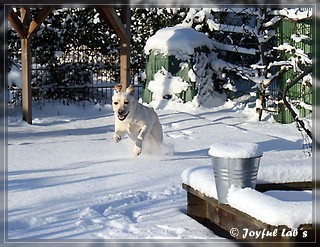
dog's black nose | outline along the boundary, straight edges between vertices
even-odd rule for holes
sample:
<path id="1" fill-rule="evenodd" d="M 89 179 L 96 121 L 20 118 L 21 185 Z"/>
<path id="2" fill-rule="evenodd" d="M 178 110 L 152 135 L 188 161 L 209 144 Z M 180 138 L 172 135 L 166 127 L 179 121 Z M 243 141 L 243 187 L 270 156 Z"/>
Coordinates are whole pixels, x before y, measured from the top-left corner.
<path id="1" fill-rule="evenodd" d="M 125 110 L 120 110 L 122 109 L 118 110 L 118 114 L 120 115 L 123 115 L 124 111 Z"/>

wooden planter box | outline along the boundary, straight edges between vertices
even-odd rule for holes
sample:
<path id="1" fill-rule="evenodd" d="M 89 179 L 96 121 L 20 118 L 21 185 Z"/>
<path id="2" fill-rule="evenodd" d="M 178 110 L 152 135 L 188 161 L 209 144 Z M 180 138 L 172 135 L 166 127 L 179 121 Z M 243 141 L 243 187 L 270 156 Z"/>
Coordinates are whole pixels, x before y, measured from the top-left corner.
<path id="1" fill-rule="evenodd" d="M 186 184 L 182 184 L 183 189 L 187 190 L 187 214 L 219 235 L 226 238 L 234 238 L 240 240 L 258 241 L 263 242 L 267 241 L 298 242 L 315 242 L 315 232 L 312 224 L 301 225 L 296 229 L 291 229 L 286 226 L 276 226 L 270 225 L 259 220 L 226 204 L 219 204 L 217 199 L 205 195 Z M 312 188 L 312 182 L 308 182 L 306 183 L 267 184 L 257 184 L 256 189 L 261 192 L 271 190 L 304 190 Z"/>

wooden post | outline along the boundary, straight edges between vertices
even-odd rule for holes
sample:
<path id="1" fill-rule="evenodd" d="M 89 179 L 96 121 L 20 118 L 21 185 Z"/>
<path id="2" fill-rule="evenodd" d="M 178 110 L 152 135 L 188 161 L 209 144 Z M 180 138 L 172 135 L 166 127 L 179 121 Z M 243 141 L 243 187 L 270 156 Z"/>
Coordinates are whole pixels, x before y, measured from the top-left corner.
<path id="1" fill-rule="evenodd" d="M 32 99 L 31 76 L 31 39 L 27 35 L 21 38 L 21 53 L 22 75 L 22 117 L 27 123 L 32 124 Z M 30 22 L 30 8 L 21 8 L 20 10 L 21 18 L 21 23 L 23 24 L 24 30 L 25 35 Z"/>
<path id="2" fill-rule="evenodd" d="M 32 124 L 32 98 L 31 77 L 31 39 L 29 38 L 23 38 L 25 39 L 21 39 L 21 53 L 22 75 L 22 114 L 23 118 L 27 123 Z"/>
<path id="3" fill-rule="evenodd" d="M 121 9 L 121 17 L 123 24 L 124 22 L 125 30 L 125 39 L 121 39 L 120 61 L 120 82 L 122 86 L 124 89 L 128 87 L 130 83 L 130 41 L 131 37 L 130 32 L 130 20 L 131 16 L 129 7 L 125 7 Z"/>
<path id="4" fill-rule="evenodd" d="M 100 7 L 96 8 L 100 15 L 106 22 L 115 32 L 120 39 L 121 46 L 120 49 L 120 82 L 122 86 L 122 90 L 125 90 L 130 83 L 130 25 L 130 18 L 131 18 L 129 5 L 121 9 L 121 20 L 116 12 L 114 8 L 104 7 Z"/>
<path id="5" fill-rule="evenodd" d="M 53 8 L 47 7 L 40 10 L 39 12 L 31 22 L 30 17 L 30 8 L 20 8 L 20 20 L 17 15 L 13 10 L 8 14 L 8 19 L 14 28 L 17 32 L 21 40 L 21 53 L 22 75 L 22 117 L 27 123 L 32 124 L 32 98 L 31 75 L 31 38 L 32 36 L 40 26 L 47 16 L 49 15 Z"/>

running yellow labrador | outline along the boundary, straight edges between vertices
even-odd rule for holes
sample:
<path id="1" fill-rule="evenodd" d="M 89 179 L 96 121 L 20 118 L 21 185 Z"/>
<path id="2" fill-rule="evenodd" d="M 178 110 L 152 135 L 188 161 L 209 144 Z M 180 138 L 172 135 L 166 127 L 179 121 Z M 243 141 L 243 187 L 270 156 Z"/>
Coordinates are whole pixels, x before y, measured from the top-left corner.
<path id="1" fill-rule="evenodd" d="M 114 94 L 112 98 L 113 109 L 115 117 L 115 124 L 114 141 L 119 142 L 126 133 L 135 143 L 133 150 L 133 155 L 136 156 L 140 155 L 142 151 L 143 145 L 146 141 L 150 141 L 149 143 L 154 146 L 155 149 L 159 149 L 163 140 L 163 136 L 162 127 L 158 117 L 154 109 L 140 104 L 134 96 L 134 88 L 131 84 L 125 91 L 121 91 L 122 87 L 120 84 L 114 87 Z"/>

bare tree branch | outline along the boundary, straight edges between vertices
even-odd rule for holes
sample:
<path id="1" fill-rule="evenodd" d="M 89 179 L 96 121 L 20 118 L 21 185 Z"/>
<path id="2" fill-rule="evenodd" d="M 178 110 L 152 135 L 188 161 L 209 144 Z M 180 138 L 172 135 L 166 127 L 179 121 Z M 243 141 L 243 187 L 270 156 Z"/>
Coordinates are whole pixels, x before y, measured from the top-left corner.
<path id="1" fill-rule="evenodd" d="M 283 93 L 283 100 L 285 105 L 288 109 L 292 115 L 294 119 L 304 130 L 311 139 L 312 139 L 312 132 L 307 128 L 306 128 L 304 123 L 293 109 L 288 101 L 287 102 L 286 95 L 288 91 L 288 90 L 301 80 L 303 77 L 312 72 L 312 67 L 310 66 L 306 68 L 302 74 L 301 74 L 290 83 L 285 89 Z"/>

